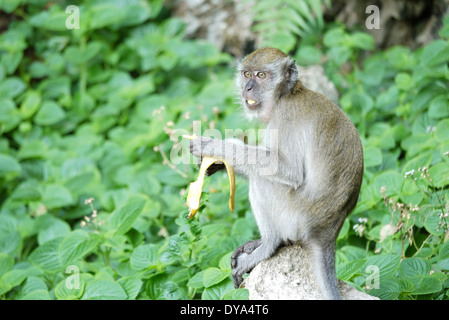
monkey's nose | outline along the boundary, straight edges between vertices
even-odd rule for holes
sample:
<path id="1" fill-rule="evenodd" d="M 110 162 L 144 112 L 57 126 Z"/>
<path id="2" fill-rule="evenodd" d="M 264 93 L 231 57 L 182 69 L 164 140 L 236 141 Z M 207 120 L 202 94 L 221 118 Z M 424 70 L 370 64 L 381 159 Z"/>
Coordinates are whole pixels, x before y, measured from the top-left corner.
<path id="1" fill-rule="evenodd" d="M 252 90 L 253 86 L 254 82 L 253 84 L 253 79 L 251 79 L 246 85 L 245 89 L 247 90 L 245 91 L 249 91 Z"/>

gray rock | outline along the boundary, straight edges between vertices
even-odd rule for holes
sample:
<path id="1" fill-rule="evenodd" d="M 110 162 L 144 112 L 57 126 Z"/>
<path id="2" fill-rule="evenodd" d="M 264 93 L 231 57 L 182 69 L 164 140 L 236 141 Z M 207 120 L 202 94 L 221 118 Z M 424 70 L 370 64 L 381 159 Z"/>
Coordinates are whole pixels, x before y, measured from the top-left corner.
<path id="1" fill-rule="evenodd" d="M 311 90 L 318 92 L 322 94 L 332 101 L 334 104 L 339 105 L 339 95 L 337 90 L 335 86 L 327 77 L 325 73 L 324 68 L 320 65 L 315 65 L 307 67 L 298 66 L 299 78 L 305 87 Z"/>
<path id="2" fill-rule="evenodd" d="M 244 280 L 241 286 L 249 290 L 249 300 L 322 300 L 314 274 L 309 251 L 297 244 L 298 245 L 289 246 L 280 248 L 274 256 L 258 264 Z M 344 300 L 379 300 L 378 298 L 359 291 L 340 280 L 339 285 L 342 296 Z"/>

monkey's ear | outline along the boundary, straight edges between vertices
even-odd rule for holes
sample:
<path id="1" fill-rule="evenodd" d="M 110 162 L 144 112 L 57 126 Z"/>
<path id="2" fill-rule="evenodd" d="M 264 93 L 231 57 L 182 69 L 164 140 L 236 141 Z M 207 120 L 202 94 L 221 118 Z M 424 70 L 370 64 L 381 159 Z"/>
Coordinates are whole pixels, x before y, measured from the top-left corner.
<path id="1" fill-rule="evenodd" d="M 290 90 L 291 90 L 297 81 L 298 79 L 298 71 L 296 65 L 296 61 L 291 59 L 290 60 L 288 64 L 287 63 L 286 78 L 289 91 Z"/>

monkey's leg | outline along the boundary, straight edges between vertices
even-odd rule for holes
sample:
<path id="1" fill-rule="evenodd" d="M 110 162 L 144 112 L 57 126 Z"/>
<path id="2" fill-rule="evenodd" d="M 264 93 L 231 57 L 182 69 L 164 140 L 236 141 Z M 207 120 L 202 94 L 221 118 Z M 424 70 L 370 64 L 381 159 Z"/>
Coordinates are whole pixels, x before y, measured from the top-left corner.
<path id="1" fill-rule="evenodd" d="M 313 258 L 314 272 L 322 294 L 324 299 L 329 300 L 340 300 L 342 299 L 337 280 L 335 268 L 335 241 L 329 241 L 317 240 L 309 243 Z"/>

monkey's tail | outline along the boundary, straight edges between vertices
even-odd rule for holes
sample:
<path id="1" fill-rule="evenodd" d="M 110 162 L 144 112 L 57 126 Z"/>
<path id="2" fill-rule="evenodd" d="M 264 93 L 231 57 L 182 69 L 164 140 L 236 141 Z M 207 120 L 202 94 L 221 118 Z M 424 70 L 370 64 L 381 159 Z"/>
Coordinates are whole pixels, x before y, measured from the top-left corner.
<path id="1" fill-rule="evenodd" d="M 336 253 L 335 243 L 323 243 L 319 241 L 310 241 L 310 247 L 313 257 L 314 272 L 324 300 L 341 300 L 342 298 L 338 284 L 335 268 L 335 251 Z"/>

